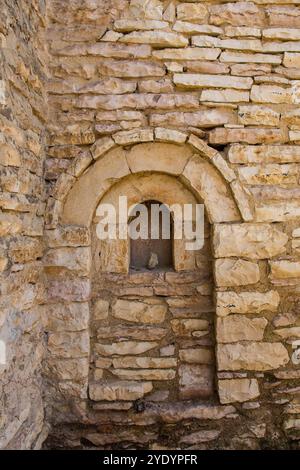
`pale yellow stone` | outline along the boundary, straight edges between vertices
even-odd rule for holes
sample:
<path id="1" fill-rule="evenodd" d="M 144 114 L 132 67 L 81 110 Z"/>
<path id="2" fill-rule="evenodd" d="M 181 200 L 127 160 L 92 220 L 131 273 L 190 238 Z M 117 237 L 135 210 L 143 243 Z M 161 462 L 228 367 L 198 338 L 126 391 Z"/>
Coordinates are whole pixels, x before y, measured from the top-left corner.
<path id="1" fill-rule="evenodd" d="M 296 200 L 291 202 L 283 200 L 284 201 L 266 202 L 267 203 L 260 202 L 256 203 L 256 207 L 255 209 L 256 213 L 256 217 L 259 222 L 281 222 L 291 220 L 297 220 L 300 215 L 300 203 Z"/>
<path id="2" fill-rule="evenodd" d="M 175 335 L 180 336 L 191 336 L 193 332 L 206 330 L 209 326 L 209 322 L 207 320 L 197 319 L 173 319 L 175 320 L 171 320 L 171 327 Z"/>
<path id="3" fill-rule="evenodd" d="M 191 3 L 180 3 L 176 8 L 178 20 L 189 21 L 197 23 L 197 22 L 201 22 L 205 19 L 208 14 L 208 12 L 207 8 L 204 4 L 198 3 L 199 4 Z"/>
<path id="4" fill-rule="evenodd" d="M 280 113 L 275 111 L 269 107 L 256 105 L 249 105 L 245 106 L 240 106 L 238 112 L 239 120 L 240 124 L 249 125 L 278 126 L 280 118 Z"/>
<path id="5" fill-rule="evenodd" d="M 140 302 L 118 299 L 116 303 L 113 305 L 112 314 L 117 318 L 133 322 L 154 324 L 158 323 L 162 323 L 165 319 L 167 311 L 167 306 L 159 301 L 154 303 L 149 301 Z"/>
<path id="6" fill-rule="evenodd" d="M 177 143 L 182 144 L 186 142 L 187 138 L 187 134 L 173 129 L 167 129 L 162 127 L 158 127 L 154 129 L 155 135 L 155 139 L 160 141 L 164 141 Z"/>
<path id="7" fill-rule="evenodd" d="M 256 284 L 260 279 L 259 267 L 257 263 L 252 262 L 240 259 L 236 260 L 227 258 L 216 260 L 215 265 L 215 271 L 216 285 L 222 287 L 239 286 L 251 284 Z"/>
<path id="8" fill-rule="evenodd" d="M 300 53 L 295 53 L 285 52 L 284 55 L 283 61 L 283 65 L 286 67 L 292 68 L 293 67 L 300 68 Z"/>
<path id="9" fill-rule="evenodd" d="M 285 339 L 300 338 L 300 327 L 292 327 L 290 328 L 275 329 L 274 332 L 274 333 L 278 335 L 282 338 Z"/>
<path id="10" fill-rule="evenodd" d="M 184 21 L 176 21 L 173 27 L 175 31 L 187 34 L 209 34 L 213 36 L 216 35 L 222 34 L 223 32 L 222 28 L 219 28 L 215 26 L 204 24 L 206 25 L 202 24 L 192 23 Z"/>
<path id="11" fill-rule="evenodd" d="M 188 45 L 188 39 L 178 33 L 161 31 L 159 30 L 155 30 L 153 31 L 146 31 L 132 32 L 125 35 L 118 41 L 124 43 L 149 44 L 156 47 L 184 47 Z"/>
<path id="12" fill-rule="evenodd" d="M 257 379 L 232 379 L 228 380 L 218 380 L 218 390 L 221 404 L 224 404 L 238 402 L 245 402 L 257 398 L 260 394 Z"/>
<path id="13" fill-rule="evenodd" d="M 11 144 L 5 143 L 0 142 L 0 164 L 4 166 L 11 166 L 20 167 L 21 165 L 21 157 L 19 151 L 13 146 Z"/>
<path id="14" fill-rule="evenodd" d="M 261 37 L 261 29 L 259 28 L 243 26 L 236 26 L 238 27 L 230 26 L 225 26 L 225 35 L 229 37 Z"/>
<path id="15" fill-rule="evenodd" d="M 213 242 L 215 257 L 219 258 L 232 256 L 237 257 L 243 257 L 255 259 L 259 259 L 270 258 L 282 254 L 286 252 L 286 245 L 288 241 L 288 236 L 283 232 L 271 225 L 267 224 L 216 224 L 214 228 Z"/>
<path id="16" fill-rule="evenodd" d="M 235 144 L 230 146 L 228 156 L 230 163 L 239 163 L 243 164 L 250 163 L 285 163 L 300 162 L 300 146 L 286 145 L 262 145 L 258 146 Z"/>
<path id="17" fill-rule="evenodd" d="M 229 24 L 235 26 L 241 26 L 245 25 L 250 26 L 259 26 L 263 23 L 264 19 L 264 13 L 252 2 L 242 2 L 210 5 L 210 22 L 216 25 Z"/>
<path id="18" fill-rule="evenodd" d="M 185 73 L 183 74 L 174 74 L 174 83 L 178 86 L 186 88 L 223 88 L 244 89 L 250 89 L 253 82 L 251 78 L 241 78 L 220 75 L 194 74 Z"/>
<path id="19" fill-rule="evenodd" d="M 126 356 L 128 357 L 117 358 L 113 359 L 113 367 L 117 369 L 129 368 L 138 369 L 164 369 L 169 368 L 176 367 L 177 363 L 177 358 L 172 358 L 142 357 Z"/>
<path id="20" fill-rule="evenodd" d="M 217 352 L 218 366 L 219 370 L 246 370 L 265 371 L 275 369 L 285 365 L 289 362 L 289 357 L 288 352 L 282 343 L 274 342 L 270 343 L 264 342 L 248 342 L 246 343 L 223 344 L 217 345 Z"/>
<path id="21" fill-rule="evenodd" d="M 101 139 L 99 139 L 95 142 L 91 148 L 91 152 L 94 159 L 96 159 L 100 157 L 105 153 L 115 146 L 115 143 L 113 139 L 109 137 L 105 137 Z"/>
<path id="22" fill-rule="evenodd" d="M 194 363 L 199 364 L 212 364 L 214 359 L 212 350 L 208 349 L 200 348 L 195 348 L 191 349 L 183 349 L 179 350 L 179 357 L 182 362 L 184 362 L 192 364 Z"/>
<path id="23" fill-rule="evenodd" d="M 237 293 L 233 291 L 228 291 L 226 292 L 217 292 L 216 307 L 216 311 L 217 315 L 223 317 L 228 315 L 237 313 L 242 314 L 255 313 L 259 313 L 266 311 L 276 312 L 278 308 L 280 300 L 280 297 L 277 291 L 268 291 L 264 293 L 258 292 L 243 292 Z"/>
<path id="24" fill-rule="evenodd" d="M 281 64 L 281 57 L 275 55 L 258 53 L 238 52 L 228 52 L 224 51 L 220 56 L 220 62 L 241 63 L 254 63 L 259 64 L 257 63 L 268 64 Z"/>
<path id="25" fill-rule="evenodd" d="M 253 102 L 264 103 L 288 104 L 293 104 L 293 97 L 290 88 L 284 88 L 279 86 L 271 85 L 254 85 L 251 90 L 250 98 Z"/>
<path id="26" fill-rule="evenodd" d="M 299 176 L 299 167 L 295 164 L 285 164 L 281 165 L 275 164 L 262 165 L 243 167 L 239 168 L 238 171 L 240 178 L 241 182 L 252 185 L 263 185 L 286 184 L 297 184 Z"/>
<path id="27" fill-rule="evenodd" d="M 281 260 L 279 261 L 270 261 L 271 274 L 272 278 L 277 279 L 283 279 L 296 278 L 300 277 L 300 262 L 294 261 L 285 260 Z"/>
<path id="28" fill-rule="evenodd" d="M 83 247 L 73 248 L 66 247 L 60 248 L 50 249 L 46 254 L 44 258 L 44 265 L 47 267 L 62 267 L 67 269 L 78 273 L 85 276 L 89 274 L 91 267 L 91 256 L 89 247 Z"/>
<path id="29" fill-rule="evenodd" d="M 119 400 L 123 401 L 132 400 L 136 400 L 141 398 L 152 390 L 152 383 L 150 382 L 108 381 L 104 382 L 93 383 L 89 385 L 89 395 L 92 401 L 98 401 L 115 401 Z"/>
<path id="30" fill-rule="evenodd" d="M 114 21 L 114 30 L 122 32 L 129 32 L 141 30 L 159 30 L 168 28 L 168 24 L 166 21 L 152 20 L 143 20 L 135 19 L 137 20 L 129 19 L 122 19 Z"/>
<path id="31" fill-rule="evenodd" d="M 253 211 L 251 205 L 251 196 L 249 191 L 243 186 L 242 186 L 238 180 L 235 180 L 230 183 L 231 188 L 239 209 L 241 214 L 244 221 L 252 221 L 253 219 Z"/>
<path id="32" fill-rule="evenodd" d="M 214 48 L 197 48 L 187 47 L 183 49 L 164 49 L 156 51 L 153 51 L 153 57 L 162 60 L 177 60 L 186 61 L 205 60 L 212 61 L 216 60 L 220 53 L 222 49 Z"/>
<path id="33" fill-rule="evenodd" d="M 126 341 L 120 341 L 116 343 L 107 344 L 103 344 L 97 343 L 96 345 L 96 349 L 98 353 L 104 356 L 121 355 L 134 355 L 141 354 L 154 348 L 159 344 L 155 342 L 148 342 Z"/>
<path id="34" fill-rule="evenodd" d="M 161 20 L 163 13 L 163 6 L 161 0 L 131 0 L 128 11 L 129 12 L 125 11 L 125 16 L 129 15 L 129 18 L 144 19 L 150 19 Z"/>
<path id="35" fill-rule="evenodd" d="M 298 28 L 267 28 L 262 31 L 262 34 L 263 38 L 270 39 L 280 39 L 289 41 L 290 40 L 300 40 L 300 32 Z"/>
<path id="36" fill-rule="evenodd" d="M 94 320 L 102 320 L 107 318 L 108 317 L 109 309 L 109 302 L 105 300 L 101 299 L 99 299 L 94 303 L 93 310 Z"/>
<path id="37" fill-rule="evenodd" d="M 112 369 L 111 372 L 115 375 L 122 379 L 129 380 L 170 380 L 174 379 L 176 375 L 176 371 L 171 369 L 138 369 L 134 370 L 124 369 Z"/>
<path id="38" fill-rule="evenodd" d="M 9 235 L 14 235 L 19 234 L 22 228 L 22 220 L 16 215 L 10 213 L 2 212 L 0 214 L 0 236 L 3 237 Z"/>
<path id="39" fill-rule="evenodd" d="M 218 343 L 232 343 L 240 341 L 262 341 L 264 336 L 264 332 L 268 322 L 265 318 L 249 318 L 245 316 L 236 314 L 234 315 L 230 315 L 226 317 L 217 319 L 216 330 L 216 335 Z"/>
<path id="40" fill-rule="evenodd" d="M 293 142 L 300 142 L 300 131 L 289 131 L 289 140 Z"/>
<path id="41" fill-rule="evenodd" d="M 293 109 L 295 110 L 288 111 L 282 114 L 282 120 L 290 129 L 295 130 L 299 130 L 300 128 L 300 109 Z"/>
<path id="42" fill-rule="evenodd" d="M 222 103 L 249 102 L 249 92 L 247 91 L 233 90 L 235 89 L 216 90 L 208 89 L 202 91 L 200 101 L 204 101 Z"/>
<path id="43" fill-rule="evenodd" d="M 285 133 L 280 129 L 272 128 L 268 128 L 254 127 L 252 128 L 216 128 L 212 130 L 209 134 L 209 142 L 212 144 L 220 144 L 224 145 L 228 143 L 242 142 L 251 144 L 270 143 L 280 143 L 286 141 Z"/>
<path id="44" fill-rule="evenodd" d="M 136 130 L 126 131 L 122 131 L 115 134 L 114 134 L 113 138 L 115 142 L 119 145 L 125 145 L 144 142 L 153 141 L 153 130 L 147 129 L 138 129 Z"/>

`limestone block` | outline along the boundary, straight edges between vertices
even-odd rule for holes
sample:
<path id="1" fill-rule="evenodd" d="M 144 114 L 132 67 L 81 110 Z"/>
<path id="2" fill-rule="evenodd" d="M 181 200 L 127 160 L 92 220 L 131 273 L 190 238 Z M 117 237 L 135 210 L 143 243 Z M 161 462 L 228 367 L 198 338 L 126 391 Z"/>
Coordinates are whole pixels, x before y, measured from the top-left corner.
<path id="1" fill-rule="evenodd" d="M 141 302 L 118 299 L 113 306 L 112 311 L 113 316 L 120 319 L 132 322 L 143 323 L 147 323 L 151 324 L 162 323 L 165 319 L 167 311 L 167 306 L 163 303 L 159 302 L 151 302 L 149 301 Z"/>
<path id="2" fill-rule="evenodd" d="M 245 402 L 259 397 L 260 393 L 257 380 L 255 379 L 232 379 L 228 380 L 218 380 L 218 389 L 219 393 L 220 401 L 223 404 L 238 402 Z"/>
<path id="3" fill-rule="evenodd" d="M 185 399 L 194 399 L 205 398 L 209 397 L 213 394 L 214 382 L 214 376 L 212 368 L 208 366 L 204 365 L 195 365 L 185 364 L 180 366 L 178 371 L 179 377 L 179 394 L 180 398 Z"/>
<path id="4" fill-rule="evenodd" d="M 110 43 L 98 42 L 87 47 L 87 54 L 93 56 L 99 56 L 108 58 L 127 59 L 140 59 L 149 58 L 151 55 L 151 47 L 145 44 L 141 45 L 129 45 L 117 43 Z"/>
<path id="5" fill-rule="evenodd" d="M 256 318 L 250 319 L 244 316 L 235 314 L 237 315 L 231 315 L 227 317 L 217 319 L 216 331 L 217 341 L 220 343 L 232 343 L 240 341 L 262 341 L 264 336 L 264 332 L 268 322 L 265 318 Z"/>
<path id="6" fill-rule="evenodd" d="M 80 332 L 60 332 L 50 333 L 48 339 L 48 343 L 47 347 L 50 354 L 56 357 L 67 358 L 73 358 L 88 357 L 90 348 L 89 335 L 87 330 Z"/>
<path id="7" fill-rule="evenodd" d="M 259 202 L 256 205 L 256 216 L 258 221 L 265 222 L 281 222 L 291 220 L 295 220 L 299 218 L 300 214 L 300 206 L 299 202 L 295 200 L 290 202 L 286 201 L 275 201 L 274 203 L 270 202 L 265 203 Z"/>
<path id="8" fill-rule="evenodd" d="M 256 27 L 262 25 L 264 20 L 264 15 L 262 11 L 252 2 L 248 2 L 244 1 L 246 2 L 228 3 L 221 5 L 211 5 L 209 9 L 210 11 L 210 22 L 218 26 L 225 23 L 235 26 L 254 26 Z"/>
<path id="9" fill-rule="evenodd" d="M 264 145 L 256 146 L 235 144 L 230 147 L 228 155 L 229 161 L 232 163 L 240 163 L 244 164 L 249 163 L 285 163 L 300 162 L 300 146 L 286 145 Z"/>
<path id="10" fill-rule="evenodd" d="M 96 343 L 96 351 L 104 356 L 121 355 L 134 355 L 141 354 L 154 348 L 159 344 L 155 342 L 149 342 L 127 341 L 121 341 L 117 343 L 105 344 Z"/>
<path id="11" fill-rule="evenodd" d="M 99 72 L 103 75 L 109 76 L 134 78 L 145 77 L 160 77 L 165 75 L 166 73 L 165 67 L 161 64 L 153 62 L 147 61 L 143 61 L 139 62 L 131 60 L 118 60 L 108 59 L 102 61 L 99 65 Z"/>
<path id="12" fill-rule="evenodd" d="M 214 360 L 214 356 L 212 350 L 203 348 L 191 348 L 187 349 L 180 349 L 179 352 L 179 357 L 181 361 L 186 363 L 193 364 L 212 364 Z"/>
<path id="13" fill-rule="evenodd" d="M 44 265 L 47 267 L 61 267 L 76 272 L 81 275 L 86 276 L 89 274 L 91 267 L 91 253 L 89 247 L 81 247 L 73 248 L 66 247 L 62 248 L 55 248 L 48 251 L 44 257 Z"/>
<path id="14" fill-rule="evenodd" d="M 107 300 L 99 299 L 98 299 L 94 302 L 93 307 L 93 316 L 95 320 L 102 320 L 107 318 L 108 317 L 109 309 L 109 303 Z"/>
<path id="15" fill-rule="evenodd" d="M 256 284 L 260 279 L 259 267 L 257 263 L 252 262 L 241 259 L 233 259 L 226 258 L 222 259 L 217 259 L 215 263 L 215 274 L 216 282 L 217 286 L 222 287 L 238 286 L 252 284 Z"/>
<path id="16" fill-rule="evenodd" d="M 174 379 L 176 375 L 176 371 L 171 369 L 137 369 L 133 370 L 127 369 L 111 369 L 111 373 L 122 379 L 129 380 L 153 380 L 157 381 L 166 380 L 170 380 Z"/>
<path id="17" fill-rule="evenodd" d="M 87 330 L 89 323 L 89 306 L 87 302 L 69 302 L 67 303 L 58 303 L 46 305 L 42 306 L 43 323 L 44 323 L 46 329 L 52 331 L 78 331 Z"/>
<path id="18" fill-rule="evenodd" d="M 114 30 L 122 32 L 128 32 L 148 30 L 163 30 L 168 28 L 169 24 L 165 21 L 154 20 L 144 19 L 146 20 L 137 19 L 133 20 L 134 19 L 127 19 L 122 19 L 114 21 Z"/>
<path id="19" fill-rule="evenodd" d="M 242 182 L 250 185 L 254 185 L 297 184 L 299 176 L 299 167 L 295 164 L 285 164 L 281 165 L 275 164 L 262 165 L 252 166 L 247 167 L 245 166 L 238 169 L 239 175 Z"/>
<path id="20" fill-rule="evenodd" d="M 299 142 L 300 140 L 300 131 L 289 131 L 289 140 L 292 142 Z"/>
<path id="21" fill-rule="evenodd" d="M 143 93 L 166 93 L 173 92 L 174 88 L 173 84 L 171 80 L 167 78 L 164 78 L 159 80 L 155 80 L 151 79 L 142 81 L 139 84 L 139 91 Z"/>
<path id="22" fill-rule="evenodd" d="M 271 85 L 253 85 L 251 92 L 250 97 L 253 102 L 264 103 L 288 104 L 293 104 L 293 97 L 290 88 L 284 88 L 279 86 Z"/>
<path id="23" fill-rule="evenodd" d="M 253 220 L 253 212 L 251 202 L 252 204 L 251 198 L 251 194 L 249 190 L 244 186 L 242 186 L 238 180 L 233 180 L 230 184 L 231 189 L 241 214 L 244 221 L 249 221 Z"/>
<path id="24" fill-rule="evenodd" d="M 43 246 L 41 240 L 36 238 L 24 237 L 16 238 L 9 243 L 9 248 L 8 252 L 11 260 L 16 263 L 24 263 L 35 260 L 42 257 L 43 253 Z"/>
<path id="25" fill-rule="evenodd" d="M 153 387 L 151 382 L 141 382 L 125 381 L 112 381 L 100 383 L 93 383 L 89 385 L 89 395 L 92 401 L 98 401 L 115 401 L 119 400 L 124 401 L 130 401 L 139 399 L 151 391 Z"/>
<path id="26" fill-rule="evenodd" d="M 297 7 L 292 7 L 291 5 L 285 6 L 272 5 L 267 7 L 267 13 L 269 20 L 270 26 L 296 27 L 300 27 L 299 11 Z"/>
<path id="27" fill-rule="evenodd" d="M 162 127 L 158 127 L 156 128 L 155 129 L 155 139 L 159 141 L 167 141 L 182 144 L 187 140 L 187 134 L 173 129 L 167 129 Z"/>
<path id="28" fill-rule="evenodd" d="M 299 109 L 295 109 L 295 110 L 288 111 L 282 114 L 282 120 L 290 129 L 295 130 L 299 130 L 300 128 L 300 111 Z"/>
<path id="29" fill-rule="evenodd" d="M 22 226 L 22 220 L 18 216 L 11 213 L 1 212 L 0 215 L 0 237 L 4 237 L 8 235 L 16 235 L 21 232 Z"/>
<path id="30" fill-rule="evenodd" d="M 126 145 L 136 143 L 140 143 L 144 142 L 153 141 L 153 131 L 149 129 L 137 129 L 139 130 L 124 131 L 114 134 L 113 138 L 115 142 L 119 145 Z"/>
<path id="31" fill-rule="evenodd" d="M 257 64 L 261 63 L 262 64 L 277 64 L 277 65 L 281 64 L 281 57 L 279 56 L 268 54 L 259 53 L 237 52 L 231 52 L 224 51 L 220 56 L 220 62 L 238 63 L 240 64 L 244 63 L 249 64 L 253 63 Z"/>
<path id="32" fill-rule="evenodd" d="M 289 41 L 290 40 L 300 40 L 300 32 L 298 28 L 267 28 L 262 31 L 262 34 L 263 38 L 270 39 L 280 39 Z"/>
<path id="33" fill-rule="evenodd" d="M 1 142 L 0 145 L 0 164 L 4 166 L 9 166 L 20 167 L 21 165 L 21 156 L 17 148 L 12 145 L 7 143 Z"/>
<path id="34" fill-rule="evenodd" d="M 274 333 L 280 336 L 281 338 L 286 339 L 295 339 L 300 338 L 300 327 L 292 327 L 290 328 L 286 328 L 278 329 L 274 330 Z"/>
<path id="35" fill-rule="evenodd" d="M 173 30 L 179 32 L 186 34 L 208 34 L 212 36 L 216 36 L 222 34 L 223 32 L 222 28 L 219 28 L 215 26 L 204 24 L 193 23 L 185 21 L 176 21 L 173 27 Z"/>
<path id="36" fill-rule="evenodd" d="M 296 278 L 300 277 L 300 262 L 295 261 L 295 262 L 287 260 L 281 260 L 279 261 L 270 261 L 271 275 L 272 279 L 283 279 Z"/>
<path id="37" fill-rule="evenodd" d="M 180 3 L 177 7 L 176 9 L 177 15 L 178 20 L 195 22 L 195 23 L 204 21 L 208 13 L 207 7 L 204 5 L 200 3 L 201 4 L 189 3 Z"/>
<path id="38" fill-rule="evenodd" d="M 105 153 L 115 146 L 115 144 L 114 140 L 110 137 L 106 137 L 99 139 L 95 142 L 91 148 L 91 152 L 94 159 L 97 159 Z"/>
<path id="39" fill-rule="evenodd" d="M 209 442 L 214 440 L 218 438 L 218 437 L 221 433 L 221 431 L 217 430 L 201 430 L 203 431 L 199 431 L 189 434 L 185 435 L 181 437 L 179 442 L 183 444 L 195 445 L 197 444 Z"/>
<path id="40" fill-rule="evenodd" d="M 275 369 L 285 365 L 289 362 L 289 357 L 288 352 L 282 343 L 275 342 L 271 343 L 263 342 L 247 342 L 249 343 L 219 344 L 217 347 L 218 370 L 246 370 L 265 371 Z"/>
<path id="41" fill-rule="evenodd" d="M 216 90 L 208 89 L 202 91 L 200 101 L 204 101 L 222 103 L 249 102 L 249 92 L 247 91 L 233 90 L 235 89 Z"/>
<path id="42" fill-rule="evenodd" d="M 89 300 L 90 294 L 90 283 L 89 279 L 85 278 L 70 278 L 64 275 L 63 279 L 59 277 L 55 278 L 48 278 L 46 287 L 47 291 L 47 298 L 49 302 L 74 301 L 82 302 L 83 301 Z"/>
<path id="43" fill-rule="evenodd" d="M 283 65 L 286 67 L 293 68 L 291 67 L 299 68 L 300 66 L 300 53 L 296 53 L 286 52 L 285 51 L 283 61 Z"/>
<path id="44" fill-rule="evenodd" d="M 45 370 L 45 374 L 53 378 L 55 377 L 58 380 L 63 380 L 82 381 L 88 377 L 89 369 L 89 362 L 88 358 L 64 359 L 51 359 L 46 361 Z"/>
<path id="45" fill-rule="evenodd" d="M 249 106 L 240 106 L 238 114 L 240 123 L 246 125 L 253 125 L 274 126 L 279 126 L 280 113 L 277 112 L 270 108 L 265 106 L 253 105 L 252 106 L 248 105 Z"/>
<path id="46" fill-rule="evenodd" d="M 236 114 L 232 110 L 222 109 L 204 109 L 206 110 L 191 112 L 172 112 L 161 114 L 152 114 L 150 118 L 150 124 L 156 126 L 178 126 L 182 127 L 191 126 L 195 127 L 208 128 L 220 125 L 236 122 Z M 202 144 L 208 149 L 206 155 L 213 152 L 206 144 Z M 194 140 L 194 136 L 190 137 Z"/>
<path id="47" fill-rule="evenodd" d="M 163 6 L 161 0 L 147 0 L 149 1 L 141 0 L 131 0 L 129 5 L 128 14 L 126 11 L 125 15 L 129 14 L 129 18 L 144 19 L 150 19 L 161 20 L 163 13 Z"/>
<path id="48" fill-rule="evenodd" d="M 61 226 L 53 230 L 46 230 L 45 234 L 46 236 L 47 244 L 50 248 L 54 248 L 66 246 L 73 247 L 86 246 L 90 246 L 90 236 L 89 231 L 86 227 L 74 226 Z"/>
<path id="49" fill-rule="evenodd" d="M 280 301 L 280 297 L 277 291 L 268 291 L 264 293 L 256 292 L 242 292 L 238 293 L 231 291 L 225 292 L 217 292 L 216 307 L 216 311 L 217 315 L 223 317 L 233 313 L 245 314 L 250 313 L 259 313 L 266 311 L 276 312 Z"/>
<path id="50" fill-rule="evenodd" d="M 80 94 L 87 93 L 95 94 L 99 95 L 104 94 L 104 95 L 109 94 L 115 94 L 117 95 L 127 93 L 134 93 L 137 86 L 136 82 L 132 81 L 126 81 L 119 78 L 113 78 L 109 77 L 104 79 L 90 82 L 80 87 L 77 92 Z"/>
<path id="51" fill-rule="evenodd" d="M 225 35 L 229 37 L 244 37 L 242 36 L 249 37 L 261 37 L 261 28 L 242 26 L 225 26 Z"/>
<path id="52" fill-rule="evenodd" d="M 125 43 L 149 44 L 155 47 L 184 47 L 188 45 L 188 40 L 184 36 L 174 32 L 167 32 L 159 30 L 155 30 L 153 31 L 135 31 L 127 34 L 120 38 L 118 42 Z"/>
<path id="53" fill-rule="evenodd" d="M 162 60 L 175 60 L 184 61 L 209 60 L 213 61 L 217 59 L 222 49 L 214 48 L 197 48 L 187 47 L 183 49 L 164 49 L 152 52 L 153 57 Z"/>
<path id="54" fill-rule="evenodd" d="M 206 331 L 209 327 L 209 323 L 207 320 L 197 319 L 173 319 L 175 320 L 171 320 L 171 326 L 173 331 L 176 336 L 193 336 L 193 334 L 197 331 Z"/>
<path id="55" fill-rule="evenodd" d="M 253 82 L 251 78 L 239 78 L 228 76 L 219 75 L 199 74 L 195 74 L 185 73 L 181 74 L 177 73 L 178 74 L 174 74 L 174 82 L 177 86 L 185 88 L 222 88 L 245 89 L 250 89 Z"/>
<path id="56" fill-rule="evenodd" d="M 216 224 L 214 229 L 213 242 L 214 250 L 216 258 L 233 256 L 250 258 L 255 259 L 260 259 L 269 258 L 280 254 L 285 253 L 288 240 L 288 236 L 284 233 L 273 226 L 268 224 L 236 224 L 232 225 L 222 224 Z"/>
<path id="57" fill-rule="evenodd" d="M 167 357 L 163 358 L 151 357 L 144 357 L 124 356 L 126 357 L 117 358 L 113 359 L 113 367 L 116 369 L 124 369 L 128 368 L 135 369 L 166 369 L 176 367 L 177 363 L 177 358 L 171 358 Z"/>
<path id="58" fill-rule="evenodd" d="M 278 143 L 283 142 L 287 140 L 282 130 L 281 129 L 261 128 L 231 128 L 214 128 L 209 134 L 209 142 L 212 144 L 225 145 L 229 143 L 241 142 L 251 144 L 274 143 Z"/>

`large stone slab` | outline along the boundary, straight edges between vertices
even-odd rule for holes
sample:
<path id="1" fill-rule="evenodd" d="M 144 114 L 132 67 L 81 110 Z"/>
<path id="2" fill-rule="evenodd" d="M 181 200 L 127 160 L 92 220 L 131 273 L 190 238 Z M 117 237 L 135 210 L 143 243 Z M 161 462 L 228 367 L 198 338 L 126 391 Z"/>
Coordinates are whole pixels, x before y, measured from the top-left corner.
<path id="1" fill-rule="evenodd" d="M 162 323 L 165 319 L 167 311 L 167 306 L 161 302 L 148 301 L 144 302 L 132 301 L 118 299 L 114 305 L 112 309 L 112 314 L 117 318 L 128 321 L 132 322 L 153 324 Z"/>
<path id="2" fill-rule="evenodd" d="M 100 354 L 105 356 L 120 355 L 136 355 L 141 354 L 154 348 L 159 344 L 155 342 L 123 341 L 108 344 L 104 344 L 96 343 L 95 348 L 96 352 Z"/>
<path id="3" fill-rule="evenodd" d="M 217 259 L 215 263 L 215 277 L 217 286 L 222 287 L 239 286 L 251 284 L 256 284 L 260 280 L 260 276 L 259 267 L 257 263 L 252 262 L 241 259 L 235 259 L 226 258 L 222 259 Z"/>
<path id="4" fill-rule="evenodd" d="M 89 395 L 92 401 L 115 401 L 119 400 L 123 401 L 132 400 L 136 400 L 142 398 L 145 394 L 150 392 L 153 388 L 151 382 L 143 382 L 121 381 L 111 381 L 107 382 L 93 383 L 89 385 Z"/>
<path id="5" fill-rule="evenodd" d="M 217 315 L 223 317 L 235 313 L 243 314 L 252 313 L 259 313 L 263 311 L 267 311 L 276 312 L 278 308 L 280 300 L 280 297 L 277 291 L 268 291 L 264 293 L 258 292 L 242 292 L 238 293 L 231 291 L 227 291 L 225 292 L 217 292 L 216 305 L 216 311 Z"/>
<path id="6" fill-rule="evenodd" d="M 254 259 L 259 259 L 270 258 L 286 252 L 286 245 L 288 241 L 288 236 L 271 224 L 216 224 L 214 228 L 213 243 L 215 255 L 218 258 L 235 256 L 238 257 L 244 257 Z"/>
<path id="7" fill-rule="evenodd" d="M 181 74 L 177 73 L 178 74 L 174 74 L 174 83 L 180 87 L 193 89 L 194 88 L 222 88 L 245 89 L 250 89 L 253 82 L 251 78 L 246 77 L 246 78 L 226 76 L 222 75 L 197 74 L 193 74 L 185 73 Z"/>
<path id="8" fill-rule="evenodd" d="M 204 365 L 194 365 L 186 364 L 180 366 L 178 371 L 179 375 L 179 393 L 181 398 L 186 399 L 207 398 L 213 394 L 214 382 L 214 376 L 212 368 L 208 366 Z"/>
<path id="9" fill-rule="evenodd" d="M 217 352 L 218 370 L 230 370 L 234 371 L 239 370 L 244 370 L 265 371 L 280 368 L 278 367 L 285 366 L 289 361 L 289 355 L 287 350 L 282 343 L 275 342 L 271 343 L 263 342 L 251 342 L 247 343 L 219 344 L 217 347 Z"/>
<path id="10" fill-rule="evenodd" d="M 223 404 L 238 402 L 243 402 L 257 398 L 260 394 L 257 379 L 233 379 L 227 380 L 218 380 L 218 389 L 219 393 L 220 401 Z"/>
<path id="11" fill-rule="evenodd" d="M 231 315 L 224 318 L 218 318 L 216 325 L 216 335 L 218 343 L 231 343 L 241 341 L 259 341 L 263 340 L 264 332 L 268 322 L 265 318 L 256 318 L 250 319 L 242 315 Z"/>
<path id="12" fill-rule="evenodd" d="M 283 279 L 296 278 L 300 277 L 300 262 L 294 261 L 285 260 L 282 260 L 278 261 L 272 261 L 270 262 L 271 272 L 271 277 L 274 279 Z"/>

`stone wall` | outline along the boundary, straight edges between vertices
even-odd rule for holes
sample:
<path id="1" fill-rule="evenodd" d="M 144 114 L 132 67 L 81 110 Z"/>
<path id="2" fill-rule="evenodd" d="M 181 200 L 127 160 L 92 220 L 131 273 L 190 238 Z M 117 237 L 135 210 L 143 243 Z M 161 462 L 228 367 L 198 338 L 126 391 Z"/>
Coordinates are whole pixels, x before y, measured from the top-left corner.
<path id="1" fill-rule="evenodd" d="M 43 179 L 46 109 L 46 99 L 44 90 L 46 46 L 43 34 L 46 20 L 44 1 L 28 0 L 12 1 L 1 0 L 0 5 L 0 203 L 0 225 L 1 247 L 0 264 L 1 280 L 0 321 L 0 341 L 6 349 L 6 358 L 1 356 L 0 373 L 0 448 L 17 449 L 39 448 L 46 435 L 44 431 L 44 413 L 42 399 L 41 365 L 44 347 L 43 329 L 38 305 L 43 299 L 43 275 L 42 271 L 43 239 L 43 218 L 45 206 L 45 191 Z"/>

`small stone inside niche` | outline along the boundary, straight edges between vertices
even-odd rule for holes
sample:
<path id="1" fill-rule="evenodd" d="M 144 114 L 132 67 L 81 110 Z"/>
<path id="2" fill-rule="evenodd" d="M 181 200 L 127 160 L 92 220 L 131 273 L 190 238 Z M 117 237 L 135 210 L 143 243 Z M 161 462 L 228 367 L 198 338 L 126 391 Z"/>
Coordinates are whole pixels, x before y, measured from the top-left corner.
<path id="1" fill-rule="evenodd" d="M 172 217 L 167 207 L 157 201 L 146 201 L 137 206 L 133 216 L 129 218 L 128 224 L 134 223 L 130 226 L 129 232 L 132 233 L 131 227 L 139 233 L 141 230 L 140 224 L 145 223 L 142 232 L 148 236 L 135 239 L 130 237 L 130 270 L 169 270 L 173 269 L 173 224 Z M 156 219 L 154 215 L 154 206 L 159 207 L 159 215 Z M 153 224 L 156 224 L 156 238 L 153 238 L 154 229 Z M 142 213 L 147 214 L 142 216 Z"/>

